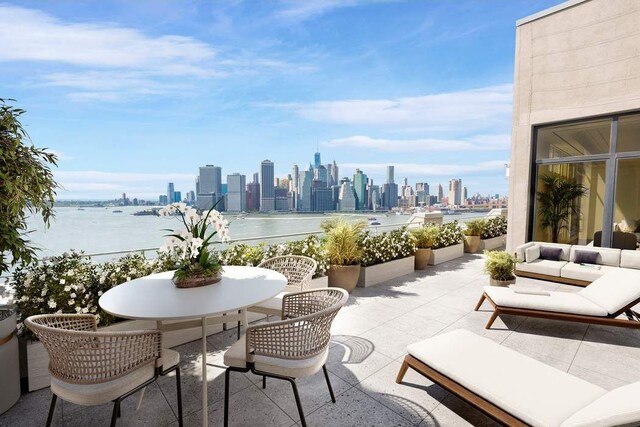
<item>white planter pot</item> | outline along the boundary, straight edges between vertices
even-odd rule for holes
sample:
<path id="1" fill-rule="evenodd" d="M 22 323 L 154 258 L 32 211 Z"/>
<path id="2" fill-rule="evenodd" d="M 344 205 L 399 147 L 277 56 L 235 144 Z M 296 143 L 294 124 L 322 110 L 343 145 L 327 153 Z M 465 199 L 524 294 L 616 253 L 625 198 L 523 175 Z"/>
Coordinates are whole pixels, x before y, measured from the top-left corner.
<path id="1" fill-rule="evenodd" d="M 311 280 L 310 287 L 309 289 L 316 289 L 327 288 L 328 286 L 328 276 L 325 275 Z"/>
<path id="2" fill-rule="evenodd" d="M 432 251 L 429 263 L 431 265 L 436 265 L 458 258 L 462 257 L 464 254 L 464 243 L 459 243 L 459 244 L 438 249 L 432 249 Z"/>
<path id="3" fill-rule="evenodd" d="M 360 287 L 368 287 L 385 281 L 412 273 L 414 270 L 415 259 L 413 255 L 409 257 L 403 258 L 375 265 L 364 267 L 361 268 L 360 275 L 357 286 Z"/>
<path id="4" fill-rule="evenodd" d="M 14 405 L 18 400 L 21 394 L 20 385 L 20 375 L 18 339 L 15 335 L 16 325 L 16 317 L 13 311 L 6 309 L 0 309 L 0 384 L 2 389 L 0 392 L 0 414 L 4 413 Z"/>
<path id="5" fill-rule="evenodd" d="M 481 239 L 479 249 L 480 251 L 487 250 L 493 250 L 501 248 L 505 246 L 506 242 L 506 235 L 501 235 L 503 236 L 498 236 L 493 238 L 487 239 Z"/>
<path id="6" fill-rule="evenodd" d="M 28 342 L 27 347 L 28 381 L 30 392 L 50 386 L 50 375 L 48 370 L 49 358 L 44 346 L 39 342 Z M 182 329 L 163 333 L 162 344 L 164 348 L 174 347 L 189 342 L 201 339 L 202 335 L 201 327 L 193 327 L 195 328 Z M 105 327 L 98 328 L 101 331 L 125 331 L 147 329 L 156 329 L 156 322 L 149 320 L 130 320 L 116 323 Z M 222 324 L 207 326 L 207 334 L 210 335 L 218 333 L 222 331 Z M 266 317 L 260 313 L 247 312 L 249 322 L 255 321 Z M 232 322 L 227 326 L 232 327 L 236 327 L 236 322 Z M 168 325 L 173 322 L 163 322 Z"/>

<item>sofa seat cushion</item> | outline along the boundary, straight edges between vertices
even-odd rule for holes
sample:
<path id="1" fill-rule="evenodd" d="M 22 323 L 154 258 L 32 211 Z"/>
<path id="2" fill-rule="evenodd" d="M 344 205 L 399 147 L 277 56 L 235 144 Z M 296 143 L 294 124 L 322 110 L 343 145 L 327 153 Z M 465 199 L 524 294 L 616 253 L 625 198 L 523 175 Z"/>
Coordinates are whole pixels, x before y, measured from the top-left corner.
<path id="1" fill-rule="evenodd" d="M 627 269 L 623 268 L 615 268 L 593 282 L 578 293 L 583 297 L 604 308 L 609 314 L 613 314 L 640 298 L 640 270 Z"/>
<path id="2" fill-rule="evenodd" d="M 256 370 L 286 376 L 296 378 L 300 378 L 312 375 L 319 371 L 326 362 L 328 355 L 328 347 L 324 351 L 317 355 L 307 359 L 297 360 L 291 360 L 262 356 L 253 356 L 253 361 Z M 224 364 L 231 367 L 242 368 L 247 368 L 246 351 L 246 336 L 243 335 L 240 339 L 231 346 L 224 354 Z"/>
<path id="3" fill-rule="evenodd" d="M 617 269 L 618 268 L 604 265 L 583 265 L 570 262 L 561 269 L 561 277 L 571 279 L 592 282 L 602 276 L 606 273 Z"/>
<path id="4" fill-rule="evenodd" d="M 516 270 L 526 272 L 549 275 L 551 276 L 560 277 L 561 273 L 561 269 L 568 263 L 565 261 L 555 261 L 539 259 L 533 260 L 535 261 L 524 263 L 520 263 L 516 265 Z"/>
<path id="5" fill-rule="evenodd" d="M 604 389 L 498 344 L 491 340 L 460 329 L 431 338 L 408 346 L 408 353 L 437 371 L 519 419 L 530 425 L 550 427 L 557 426 L 572 415 L 606 393 Z"/>
<path id="6" fill-rule="evenodd" d="M 635 269 L 640 270 L 640 251 L 636 250 L 622 250 L 621 252 L 620 267 L 624 268 Z"/>
<path id="7" fill-rule="evenodd" d="M 149 363 L 121 377 L 106 382 L 95 384 L 79 384 L 69 383 L 51 376 L 51 391 L 62 399 L 75 404 L 89 406 L 98 405 L 109 402 L 121 396 L 154 377 L 155 373 L 155 363 Z M 168 349 L 162 349 L 162 359 L 158 362 L 158 366 L 162 365 L 163 371 L 178 364 L 180 356 L 178 352 Z"/>
<path id="8" fill-rule="evenodd" d="M 577 245 L 571 246 L 570 261 L 575 263 L 576 257 L 578 252 L 595 252 L 598 254 L 596 259 L 596 263 L 600 265 L 606 265 L 614 267 L 619 267 L 620 263 L 620 258 L 621 250 L 619 249 L 596 247 L 590 247 Z"/>
<path id="9" fill-rule="evenodd" d="M 640 382 L 636 382 L 610 391 L 597 399 L 579 411 L 563 422 L 562 427 L 590 427 L 613 426 L 635 426 L 640 425 L 640 407 L 638 404 L 638 396 L 640 393 Z"/>
<path id="10" fill-rule="evenodd" d="M 601 306 L 581 296 L 580 293 L 562 292 L 549 292 L 549 296 L 543 295 L 534 295 L 518 293 L 509 288 L 490 286 L 485 286 L 484 291 L 494 303 L 499 306 L 517 308 L 584 315 L 591 316 L 607 316 L 608 312 Z"/>

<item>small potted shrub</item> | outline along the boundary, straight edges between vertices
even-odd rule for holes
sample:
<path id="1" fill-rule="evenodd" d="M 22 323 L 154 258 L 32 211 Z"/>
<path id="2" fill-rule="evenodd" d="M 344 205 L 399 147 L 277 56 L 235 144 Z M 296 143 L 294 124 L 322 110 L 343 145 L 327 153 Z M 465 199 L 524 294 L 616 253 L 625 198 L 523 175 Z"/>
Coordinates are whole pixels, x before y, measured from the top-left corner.
<path id="1" fill-rule="evenodd" d="M 464 244 L 465 248 L 465 252 L 472 253 L 476 253 L 479 247 L 480 243 L 480 239 L 486 222 L 482 219 L 475 219 L 467 222 L 465 230 L 464 229 L 465 239 Z"/>
<path id="2" fill-rule="evenodd" d="M 416 241 L 415 264 L 415 270 L 426 270 L 431 256 L 432 248 L 435 244 L 438 232 L 438 227 L 434 225 L 429 225 L 410 230 Z"/>
<path id="3" fill-rule="evenodd" d="M 361 263 L 363 255 L 363 250 L 360 244 L 362 236 L 367 224 L 363 221 L 353 222 L 349 222 L 341 218 L 324 222 L 321 226 L 325 233 L 324 243 L 325 245 L 325 251 L 329 266 L 328 273 L 328 285 L 342 288 L 351 293 L 356 286 L 360 275 Z"/>
<path id="4" fill-rule="evenodd" d="M 517 263 L 521 261 L 513 255 L 503 251 L 485 251 L 486 258 L 485 263 L 485 272 L 489 274 L 490 278 L 489 282 L 491 286 L 500 286 L 505 287 L 516 282 L 516 278 L 514 274 L 514 268 Z"/>

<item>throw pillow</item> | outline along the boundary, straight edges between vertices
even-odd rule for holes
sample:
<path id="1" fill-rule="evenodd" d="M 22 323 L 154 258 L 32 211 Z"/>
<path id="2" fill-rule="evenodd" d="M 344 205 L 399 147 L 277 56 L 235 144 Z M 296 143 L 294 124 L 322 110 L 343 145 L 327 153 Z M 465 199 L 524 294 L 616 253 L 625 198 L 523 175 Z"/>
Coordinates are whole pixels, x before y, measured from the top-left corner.
<path id="1" fill-rule="evenodd" d="M 580 264 L 597 264 L 598 252 L 592 251 L 584 251 L 576 250 L 574 262 Z"/>
<path id="2" fill-rule="evenodd" d="M 525 262 L 530 263 L 535 260 L 539 258 L 540 258 L 540 248 L 537 244 L 532 246 L 525 249 Z"/>
<path id="3" fill-rule="evenodd" d="M 562 248 L 551 247 L 547 246 L 541 246 L 540 249 L 540 258 L 548 260 L 559 261 L 561 258 L 562 252 Z"/>

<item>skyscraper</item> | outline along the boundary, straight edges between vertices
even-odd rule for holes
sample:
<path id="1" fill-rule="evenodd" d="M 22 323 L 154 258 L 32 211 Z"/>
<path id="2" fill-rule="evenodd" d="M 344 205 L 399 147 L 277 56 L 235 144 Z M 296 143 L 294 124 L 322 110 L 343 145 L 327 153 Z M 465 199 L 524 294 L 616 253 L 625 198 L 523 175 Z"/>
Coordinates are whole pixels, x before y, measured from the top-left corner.
<path id="1" fill-rule="evenodd" d="M 398 202 L 398 185 L 394 181 L 394 166 L 387 166 L 387 182 L 383 185 L 382 190 L 382 207 L 387 209 L 391 209 L 397 206 Z"/>
<path id="2" fill-rule="evenodd" d="M 394 183 L 394 166 L 387 166 L 387 183 L 392 184 Z"/>
<path id="3" fill-rule="evenodd" d="M 204 210 L 209 209 L 223 197 L 222 192 L 222 168 L 211 165 L 206 165 L 199 168 L 199 172 L 197 200 L 197 207 Z M 222 210 L 222 206 L 217 205 L 217 210 Z"/>
<path id="4" fill-rule="evenodd" d="M 258 211 L 260 208 L 260 186 L 259 182 L 252 182 L 246 185 L 246 211 Z"/>
<path id="5" fill-rule="evenodd" d="M 311 211 L 312 207 L 311 205 L 312 191 L 312 187 L 314 175 L 313 169 L 310 167 L 309 169 L 300 173 L 300 190 L 298 210 L 303 211 Z"/>
<path id="6" fill-rule="evenodd" d="M 461 204 L 465 205 L 468 197 L 468 192 L 467 187 L 463 187 L 462 194 Z"/>
<path id="7" fill-rule="evenodd" d="M 267 212 L 275 210 L 275 198 L 274 175 L 274 163 L 268 159 L 261 162 L 261 173 L 260 190 L 261 194 L 260 207 L 260 211 Z"/>
<path id="8" fill-rule="evenodd" d="M 367 188 L 368 177 L 360 169 L 356 169 L 356 171 L 353 177 L 353 185 L 356 197 L 356 210 L 366 210 L 368 206 Z"/>
<path id="9" fill-rule="evenodd" d="M 330 170 L 332 185 L 339 185 L 339 170 L 335 160 L 334 160 L 331 165 Z"/>
<path id="10" fill-rule="evenodd" d="M 339 211 L 356 211 L 356 198 L 353 186 L 351 182 L 347 179 L 341 184 L 339 196 Z"/>
<path id="11" fill-rule="evenodd" d="M 437 200 L 438 202 L 442 202 L 444 195 L 443 188 L 441 184 L 438 184 L 437 190 L 438 188 Z"/>
<path id="12" fill-rule="evenodd" d="M 321 155 L 319 151 L 317 151 L 314 155 L 314 168 L 317 169 L 321 164 Z"/>
<path id="13" fill-rule="evenodd" d="M 226 210 L 237 212 L 241 212 L 246 210 L 246 176 L 238 173 L 227 175 L 227 189 Z"/>
<path id="14" fill-rule="evenodd" d="M 449 204 L 458 206 L 461 205 L 462 193 L 462 179 L 453 179 L 449 181 Z"/>
<path id="15" fill-rule="evenodd" d="M 252 183 L 259 183 L 259 174 L 260 173 L 256 172 L 253 174 L 253 178 Z"/>
<path id="16" fill-rule="evenodd" d="M 169 182 L 167 186 L 167 199 L 169 202 L 170 203 L 174 203 L 175 201 L 175 196 L 174 183 L 170 182 Z"/>
<path id="17" fill-rule="evenodd" d="M 429 205 L 429 184 L 425 182 L 421 182 L 423 183 L 416 183 L 416 195 L 417 203 L 420 204 L 425 205 Z"/>
<path id="18" fill-rule="evenodd" d="M 177 203 L 182 201 L 182 196 L 181 191 L 174 191 L 174 197 L 173 202 Z"/>
<path id="19" fill-rule="evenodd" d="M 335 207 L 333 199 L 333 189 L 326 187 L 312 188 L 312 210 L 317 212 L 321 212 L 334 211 Z"/>
<path id="20" fill-rule="evenodd" d="M 323 165 L 319 165 L 315 170 L 315 179 L 319 180 L 321 182 L 323 187 L 327 187 L 328 185 L 328 172 L 325 166 Z"/>

